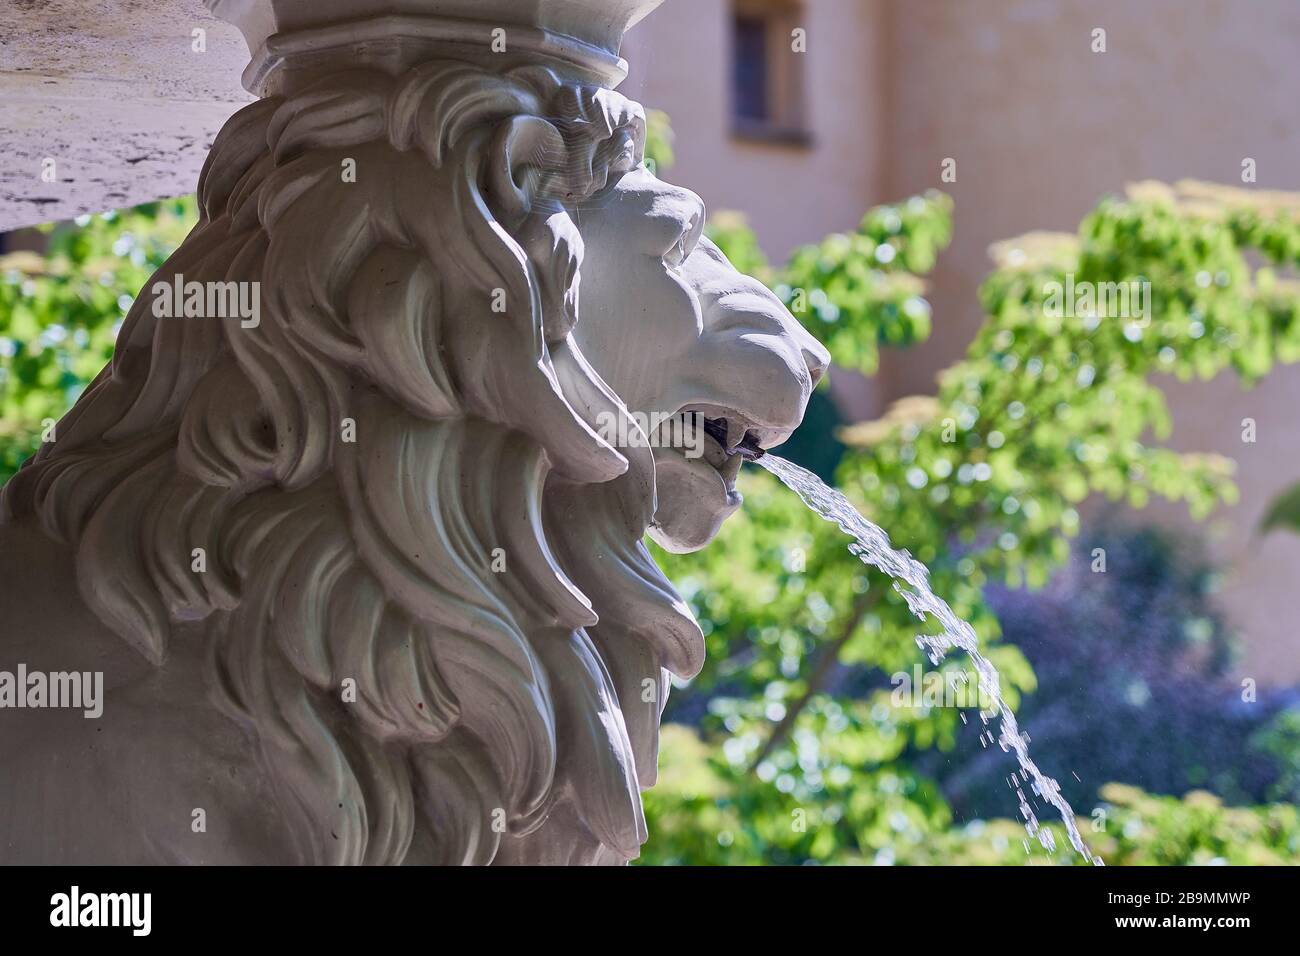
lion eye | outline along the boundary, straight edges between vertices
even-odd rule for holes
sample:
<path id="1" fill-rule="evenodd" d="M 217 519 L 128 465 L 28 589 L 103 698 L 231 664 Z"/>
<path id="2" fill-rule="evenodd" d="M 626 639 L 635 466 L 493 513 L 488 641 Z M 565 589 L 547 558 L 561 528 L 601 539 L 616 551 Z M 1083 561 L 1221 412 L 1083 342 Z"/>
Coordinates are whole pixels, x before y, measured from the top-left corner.
<path id="1" fill-rule="evenodd" d="M 678 269 L 683 265 L 687 256 L 686 249 L 686 238 L 684 234 L 663 256 L 663 261 L 669 268 Z"/>
<path id="2" fill-rule="evenodd" d="M 672 269 L 679 269 L 693 251 L 701 233 L 697 217 L 693 217 L 672 246 L 664 252 L 662 258 L 665 264 Z"/>

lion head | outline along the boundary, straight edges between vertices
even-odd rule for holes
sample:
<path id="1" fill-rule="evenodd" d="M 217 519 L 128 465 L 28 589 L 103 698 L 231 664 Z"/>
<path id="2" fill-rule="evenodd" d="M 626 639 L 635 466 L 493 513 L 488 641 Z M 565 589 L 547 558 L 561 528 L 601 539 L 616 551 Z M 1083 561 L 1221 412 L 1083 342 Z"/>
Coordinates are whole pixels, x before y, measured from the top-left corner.
<path id="1" fill-rule="evenodd" d="M 830 362 L 826 350 L 796 323 L 775 295 L 758 281 L 735 270 L 715 244 L 703 236 L 705 206 L 696 194 L 658 179 L 642 165 L 584 204 L 579 211 L 585 250 L 581 291 L 585 321 L 574 328 L 574 340 L 639 421 L 659 427 L 651 436 L 659 503 L 649 534 L 668 551 L 693 551 L 705 545 L 742 500 L 734 485 L 743 457 L 727 453 L 747 437 L 763 449 L 782 443 L 799 423 L 810 393 Z M 699 434 L 700 444 L 679 440 L 693 437 L 693 429 L 710 420 L 722 427 Z"/>
<path id="2" fill-rule="evenodd" d="M 760 285 L 738 274 L 701 234 L 703 207 L 691 193 L 658 181 L 640 166 L 645 126 L 640 108 L 605 88 L 576 86 L 537 66 L 502 73 L 442 60 L 394 76 L 368 71 L 333 77 L 238 112 L 218 136 L 200 182 L 201 221 L 130 309 L 114 358 L 2 495 L 5 519 L 34 514 L 48 533 L 74 546 L 82 598 L 124 640 L 161 667 L 175 632 L 201 635 L 213 701 L 254 734 L 302 863 L 627 861 L 647 838 L 638 791 L 654 782 L 658 726 L 670 675 L 692 676 L 703 662 L 700 629 L 641 541 L 647 529 L 671 549 L 701 547 L 739 502 L 729 444 L 779 442 L 795 425 L 828 358 Z M 182 275 L 186 281 L 258 284 L 262 319 L 158 317 L 149 293 Z M 698 459 L 644 429 L 649 420 L 697 426 L 703 415 L 715 423 Z"/>

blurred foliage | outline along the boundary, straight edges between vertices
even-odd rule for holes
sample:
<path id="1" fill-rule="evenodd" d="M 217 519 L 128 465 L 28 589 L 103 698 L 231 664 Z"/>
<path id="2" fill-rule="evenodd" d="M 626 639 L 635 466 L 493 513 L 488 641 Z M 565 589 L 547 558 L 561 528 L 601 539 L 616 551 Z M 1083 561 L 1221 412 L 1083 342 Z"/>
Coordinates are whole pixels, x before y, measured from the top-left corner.
<path id="1" fill-rule="evenodd" d="M 1278 529 L 1300 532 L 1300 482 L 1287 488 L 1273 499 L 1259 525 L 1261 531 L 1266 532 Z"/>
<path id="2" fill-rule="evenodd" d="M 887 772 L 847 776 L 826 787 L 833 798 L 807 803 L 751 776 L 733 774 L 724 760 L 690 728 L 671 723 L 664 727 L 659 784 L 644 795 L 653 833 L 640 862 L 649 864 L 734 865 L 809 863 L 847 865 L 1082 865 L 1077 854 L 1048 854 L 1016 821 L 997 819 L 954 826 L 941 803 L 924 786 L 914 790 Z M 1300 857 L 1300 810 L 1286 803 L 1244 808 L 1225 806 L 1218 796 L 1194 790 L 1181 798 L 1154 796 L 1128 785 L 1110 784 L 1101 789 L 1102 803 L 1079 821 L 1086 840 L 1111 865 L 1293 865 Z M 1063 827 L 1049 822 L 1058 846 L 1068 846 Z"/>
<path id="3" fill-rule="evenodd" d="M 1120 780 L 1155 793 L 1176 794 L 1204 788 L 1235 804 L 1279 799 L 1279 786 L 1299 764 L 1282 750 L 1264 747 L 1262 740 L 1275 719 L 1286 716 L 1286 694 L 1271 690 L 1245 701 L 1241 684 L 1225 678 L 1238 646 L 1216 603 L 1220 576 L 1206 558 L 1198 535 L 1126 525 L 1115 515 L 1093 515 L 1073 545 L 1071 559 L 1042 591 L 989 587 L 984 594 L 1003 626 L 1003 640 L 1024 652 L 1036 675 L 1037 691 L 1023 700 L 1018 719 L 1032 732 L 1034 756 L 1039 765 L 1058 769 L 1063 794 L 1085 813 L 1097 801 L 1099 784 Z M 979 748 L 969 732 L 954 751 L 917 754 L 913 766 L 941 779 L 943 793 L 959 820 L 1003 813 L 1006 807 L 1005 766 L 1000 750 Z"/>
<path id="4" fill-rule="evenodd" d="M 673 133 L 667 116 L 662 110 L 646 110 L 646 141 L 644 151 L 645 162 L 652 172 L 662 173 L 671 167 L 675 159 L 673 148 Z"/>
<path id="5" fill-rule="evenodd" d="M 993 247 L 995 267 L 979 293 L 987 318 L 963 360 L 941 374 L 938 396 L 904 399 L 881 420 L 841 430 L 847 450 L 835 478 L 849 498 L 931 569 L 931 587 L 976 628 L 1013 704 L 1036 688 L 1034 672 L 1019 649 L 1000 641 L 1001 627 L 984 594 L 989 585 L 1041 588 L 1066 561 L 1079 526 L 1078 503 L 1097 493 L 1141 508 L 1152 496 L 1183 502 L 1197 518 L 1236 498 L 1232 462 L 1219 456 L 1179 453 L 1161 444 L 1171 425 L 1164 397 L 1151 378 L 1159 373 L 1205 378 L 1232 368 L 1249 384 L 1279 362 L 1300 358 L 1299 294 L 1279 273 L 1300 262 L 1300 219 L 1294 198 L 1183 182 L 1174 188 L 1145 183 L 1100 204 L 1074 235 L 1034 234 Z M 716 792 L 689 839 L 694 847 L 717 842 L 719 815 L 729 813 L 726 839 L 755 859 L 784 862 L 872 859 L 883 849 L 922 844 L 952 819 L 933 776 L 918 772 L 920 751 L 952 752 L 967 715 L 955 707 L 892 707 L 888 679 L 922 660 L 914 640 L 919 626 L 899 597 L 846 552 L 844 537 L 803 508 L 764 474 L 745 480 L 746 505 L 705 552 L 687 556 L 657 555 L 695 610 L 707 634 L 709 656 L 703 672 L 669 701 L 667 718 L 697 726 L 705 742 Z M 713 224 L 718 242 L 789 301 L 796 287 L 818 308 L 791 311 L 816 335 L 834 342 L 826 327 L 842 321 L 853 330 L 834 350 L 838 362 L 869 372 L 881 342 L 907 342 L 926 335 L 929 320 L 902 327 L 896 295 L 872 285 L 922 292 L 920 277 L 881 270 L 878 243 L 886 234 L 899 267 L 929 268 L 947 236 L 947 199 L 934 195 L 868 212 L 857 237 L 834 237 L 797 252 L 781 271 L 765 265 L 753 237 L 733 215 Z M 650 862 L 679 858 L 690 816 L 677 813 L 696 794 L 661 786 L 650 798 Z M 1050 308 L 1053 288 L 1148 283 L 1149 309 L 1102 315 L 1096 309 Z M 835 825 L 799 832 L 790 819 L 795 811 Z M 1058 777 L 1073 768 L 1047 766 Z M 669 736 L 665 760 L 679 741 Z"/>
<path id="6" fill-rule="evenodd" d="M 48 239 L 47 253 L 14 252 L 0 257 L 0 485 L 39 447 L 48 426 L 58 419 L 111 357 L 116 333 L 136 294 L 198 219 L 193 197 L 79 218 L 76 222 L 40 227 Z"/>
<path id="7" fill-rule="evenodd" d="M 1251 750 L 1270 756 L 1282 771 L 1279 779 L 1273 784 L 1271 798 L 1300 804 L 1300 708 L 1292 708 L 1278 712 L 1272 720 L 1257 732 L 1250 741 Z"/>

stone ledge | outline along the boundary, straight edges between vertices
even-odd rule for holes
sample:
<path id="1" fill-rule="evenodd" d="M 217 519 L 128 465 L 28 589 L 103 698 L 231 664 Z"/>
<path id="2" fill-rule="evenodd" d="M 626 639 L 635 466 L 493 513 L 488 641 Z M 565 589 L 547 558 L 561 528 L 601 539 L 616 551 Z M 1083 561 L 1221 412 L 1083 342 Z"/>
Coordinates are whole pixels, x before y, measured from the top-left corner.
<path id="1" fill-rule="evenodd" d="M 246 47 L 237 29 L 214 18 L 199 0 L 10 0 L 0 10 L 0 195 L 0 231 L 191 193 L 212 140 L 228 116 L 252 99 L 238 79 L 247 59 Z M 56 178 L 52 183 L 41 179 L 44 159 L 54 159 Z M 206 52 L 194 52 L 192 30 L 205 30 Z"/>

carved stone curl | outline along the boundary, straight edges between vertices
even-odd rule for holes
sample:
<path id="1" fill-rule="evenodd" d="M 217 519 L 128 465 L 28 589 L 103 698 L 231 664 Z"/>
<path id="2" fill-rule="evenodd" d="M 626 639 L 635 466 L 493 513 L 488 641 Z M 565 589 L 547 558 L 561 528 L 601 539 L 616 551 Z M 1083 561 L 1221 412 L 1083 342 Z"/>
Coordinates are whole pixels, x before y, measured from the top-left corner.
<path id="1" fill-rule="evenodd" d="M 600 70 L 532 55 L 499 66 L 457 44 L 454 56 L 384 58 L 352 69 L 312 67 L 231 118 L 214 145 L 199 186 L 201 221 L 129 310 L 114 358 L 0 498 L 0 667 L 104 672 L 103 717 L 87 721 L 78 710 L 0 710 L 0 858 L 7 862 L 599 863 L 634 859 L 647 836 L 639 792 L 654 783 L 658 727 L 671 673 L 688 678 L 703 662 L 700 630 L 641 542 L 646 531 L 672 550 L 701 548 L 740 502 L 733 483 L 741 458 L 692 431 L 700 415 L 722 422 L 729 442 L 779 443 L 795 426 L 828 357 L 761 285 L 737 273 L 702 233 L 704 209 L 695 195 L 655 179 L 641 164 L 645 125 L 640 107 L 590 78 Z M 259 315 L 169 317 L 156 303 L 180 282 L 255 289 Z M 565 0 L 552 6 L 599 8 L 610 0 Z"/>

